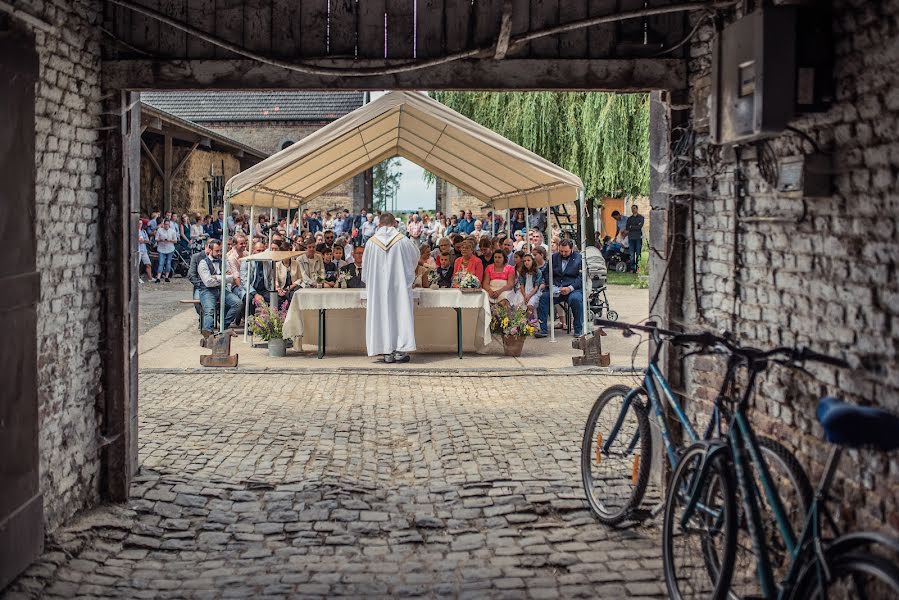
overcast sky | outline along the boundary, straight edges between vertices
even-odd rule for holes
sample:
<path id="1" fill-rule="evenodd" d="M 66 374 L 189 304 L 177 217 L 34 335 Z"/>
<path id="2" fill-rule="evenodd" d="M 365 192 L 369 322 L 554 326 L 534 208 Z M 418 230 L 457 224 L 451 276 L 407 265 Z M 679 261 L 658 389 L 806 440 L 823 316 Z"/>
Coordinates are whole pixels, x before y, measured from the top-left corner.
<path id="1" fill-rule="evenodd" d="M 400 168 L 402 175 L 400 186 L 396 201 L 397 211 L 411 211 L 422 209 L 434 212 L 436 204 L 436 190 L 434 185 L 428 186 L 424 180 L 423 175 L 424 170 L 420 166 L 400 157 Z M 387 92 L 371 92 L 372 100 Z"/>

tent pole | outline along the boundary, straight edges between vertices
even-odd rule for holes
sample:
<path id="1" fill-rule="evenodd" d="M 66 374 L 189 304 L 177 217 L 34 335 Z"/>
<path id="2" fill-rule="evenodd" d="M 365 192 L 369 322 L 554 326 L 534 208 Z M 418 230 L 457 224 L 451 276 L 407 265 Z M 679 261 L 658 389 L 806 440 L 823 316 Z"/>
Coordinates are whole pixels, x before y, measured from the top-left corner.
<path id="1" fill-rule="evenodd" d="M 527 227 L 525 229 L 525 236 L 528 252 L 528 253 L 532 253 L 532 245 L 530 239 L 529 232 L 529 228 Z M 529 207 L 527 194 L 524 195 L 525 205 L 525 222 L 527 226 L 529 216 Z"/>
<path id="2" fill-rule="evenodd" d="M 244 327 L 244 343 L 247 343 L 248 339 L 248 324 L 250 296 L 250 272 L 254 261 L 247 261 L 248 265 L 247 272 L 247 276 L 245 284 L 245 304 Z M 250 236 L 248 242 L 248 254 L 251 254 L 254 243 L 253 240 L 255 236 L 255 227 L 253 223 L 255 205 L 251 205 L 250 216 Z"/>
<path id="3" fill-rule="evenodd" d="M 588 329 L 588 306 L 587 283 L 588 274 L 587 274 L 586 251 L 586 204 L 583 190 L 578 192 L 579 207 L 580 211 L 579 218 L 579 224 L 581 243 L 581 257 L 582 263 L 581 267 L 582 273 L 582 313 L 583 322 L 582 333 L 586 336 Z"/>
<path id="4" fill-rule="evenodd" d="M 225 221 L 223 224 L 223 228 L 221 244 L 222 251 L 221 264 L 220 306 L 220 333 L 223 333 L 225 328 L 225 313 L 227 286 L 227 272 L 226 268 L 227 262 L 227 244 L 229 232 L 227 221 L 227 216 L 229 212 L 229 200 L 226 196 L 224 200 L 224 209 Z"/>
<path id="5" fill-rule="evenodd" d="M 549 302 L 549 309 L 547 317 L 547 322 L 550 332 L 550 342 L 555 343 L 555 298 L 553 294 L 553 266 L 552 261 L 553 255 L 551 245 L 552 240 L 550 236 L 550 242 L 547 246 L 548 250 L 548 275 L 549 283 L 547 291 L 550 295 Z"/>
<path id="6" fill-rule="evenodd" d="M 268 245 L 270 250 L 272 238 L 273 216 L 273 206 L 269 208 L 269 216 L 268 223 L 269 227 L 268 238 Z M 274 201 L 274 195 L 272 199 L 272 205 Z"/>

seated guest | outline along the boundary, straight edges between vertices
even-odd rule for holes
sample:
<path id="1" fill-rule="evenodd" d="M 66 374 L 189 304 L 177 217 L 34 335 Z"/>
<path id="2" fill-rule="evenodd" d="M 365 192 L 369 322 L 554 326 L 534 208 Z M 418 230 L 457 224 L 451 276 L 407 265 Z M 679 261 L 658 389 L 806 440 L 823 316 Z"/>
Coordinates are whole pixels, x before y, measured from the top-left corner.
<path id="1" fill-rule="evenodd" d="M 431 251 L 431 256 L 436 262 L 442 253 L 450 253 L 454 261 L 455 257 L 453 256 L 454 252 L 452 245 L 452 241 L 447 237 L 441 237 L 437 243 L 437 247 Z"/>
<path id="2" fill-rule="evenodd" d="M 324 247 L 322 253 L 324 273 L 324 278 L 323 287 L 332 288 L 336 286 L 337 280 L 338 267 L 337 263 L 333 261 L 333 257 L 334 253 L 332 247 Z"/>
<path id="3" fill-rule="evenodd" d="M 542 294 L 539 303 L 538 312 L 540 320 L 540 332 L 546 334 L 550 302 L 550 296 L 553 300 L 553 305 L 562 302 L 567 302 L 573 313 L 574 333 L 576 337 L 582 335 L 583 325 L 582 319 L 583 303 L 581 270 L 582 266 L 580 253 L 574 251 L 574 243 L 570 240 L 564 239 L 559 242 L 559 253 L 552 256 L 553 282 L 553 289 L 546 294 Z"/>
<path id="4" fill-rule="evenodd" d="M 268 304 L 270 293 L 274 290 L 271 261 L 246 261 L 241 261 L 240 270 L 241 281 L 249 282 L 250 314 L 255 314 L 256 304 Z M 258 254 L 264 252 L 267 245 L 261 241 L 256 241 L 253 246 L 253 254 Z"/>
<path id="5" fill-rule="evenodd" d="M 504 250 L 494 250 L 493 255 L 493 263 L 486 267 L 482 280 L 482 287 L 486 290 L 491 303 L 504 302 L 509 306 L 519 304 L 515 288 L 517 281 L 515 270 L 512 266 L 506 263 Z"/>
<path id="6" fill-rule="evenodd" d="M 338 269 L 339 269 L 348 264 L 344 259 L 344 246 L 340 244 L 338 239 L 332 249 L 332 260 L 336 265 Z"/>
<path id="7" fill-rule="evenodd" d="M 514 251 L 513 256 L 513 261 L 512 265 L 516 270 L 517 273 L 520 270 L 525 253 L 524 251 L 518 250 L 519 251 Z"/>
<path id="8" fill-rule="evenodd" d="M 461 243 L 465 240 L 465 236 L 459 234 L 455 234 L 451 236 L 453 249 L 456 259 L 461 255 Z"/>
<path id="9" fill-rule="evenodd" d="M 213 334 L 215 314 L 218 309 L 223 280 L 221 268 L 222 247 L 220 241 L 211 238 L 207 245 L 207 254 L 198 262 L 197 273 L 200 281 L 199 294 L 203 312 L 202 331 L 205 337 Z M 229 291 L 225 292 L 226 313 L 224 324 L 226 328 L 234 325 L 240 315 L 242 304 L 237 296 Z M 226 275 L 224 281 L 227 286 L 232 280 Z"/>
<path id="10" fill-rule="evenodd" d="M 439 255 L 439 263 L 435 271 L 438 279 L 437 284 L 439 288 L 451 288 L 453 276 L 454 274 L 452 264 L 452 256 L 447 252 Z"/>
<path id="11" fill-rule="evenodd" d="M 521 297 L 523 304 L 526 305 L 528 318 L 532 319 L 536 316 L 540 297 L 544 286 L 544 282 L 542 278 L 542 270 L 538 268 L 535 258 L 530 253 L 523 256 L 521 267 L 517 270 L 518 276 L 518 292 Z"/>
<path id="12" fill-rule="evenodd" d="M 513 247 L 516 252 L 521 251 L 524 247 L 526 243 L 524 239 L 521 231 L 514 231 L 514 242 Z"/>
<path id="13" fill-rule="evenodd" d="M 484 270 L 483 264 L 479 258 L 474 255 L 474 243 L 470 240 L 465 239 L 459 245 L 461 255 L 455 261 L 453 270 L 455 276 L 463 271 L 473 274 L 479 281 L 483 280 Z"/>
<path id="14" fill-rule="evenodd" d="M 278 305 L 282 305 L 285 301 L 289 302 L 292 298 L 294 291 L 300 287 L 302 282 L 302 275 L 300 266 L 298 262 L 291 258 L 287 258 L 283 260 L 275 263 L 275 290 L 279 295 Z M 287 250 L 286 242 L 282 247 L 282 250 Z"/>
<path id="15" fill-rule="evenodd" d="M 348 264 L 340 269 L 340 271 L 348 274 L 350 278 L 347 282 L 346 287 L 349 288 L 364 288 L 365 285 L 361 278 L 362 274 L 362 269 L 364 250 L 364 246 L 355 246 L 353 253 L 353 264 Z"/>
<path id="16" fill-rule="evenodd" d="M 478 241 L 478 249 L 477 253 L 485 268 L 493 262 L 492 253 L 492 239 L 488 236 L 483 236 Z"/>
<path id="17" fill-rule="evenodd" d="M 430 255 L 430 247 L 426 244 L 420 246 L 420 256 L 415 277 L 415 286 L 420 286 L 425 288 L 429 287 L 428 274 L 436 269 L 436 264 Z"/>
<path id="18" fill-rule="evenodd" d="M 296 261 L 299 266 L 299 271 L 300 277 L 298 284 L 304 287 L 319 287 L 319 282 L 324 276 L 324 270 L 323 261 L 321 255 L 316 252 L 316 246 L 312 244 L 307 244 L 304 250 L 304 254 L 298 257 Z"/>

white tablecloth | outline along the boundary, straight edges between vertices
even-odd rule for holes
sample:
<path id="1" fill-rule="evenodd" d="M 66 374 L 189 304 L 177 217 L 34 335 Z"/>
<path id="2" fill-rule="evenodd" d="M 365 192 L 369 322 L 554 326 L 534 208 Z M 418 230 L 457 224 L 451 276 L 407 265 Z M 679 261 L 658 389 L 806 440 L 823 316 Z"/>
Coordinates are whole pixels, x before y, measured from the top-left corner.
<path id="1" fill-rule="evenodd" d="M 413 289 L 413 296 L 417 352 L 455 352 L 457 348 L 456 312 L 452 308 L 461 308 L 463 324 L 463 350 L 477 352 L 490 343 L 490 305 L 486 292 L 464 293 L 456 289 Z M 318 337 L 318 311 L 326 308 L 326 351 L 336 353 L 365 353 L 365 313 L 366 289 L 326 289 L 299 289 L 294 293 L 283 328 L 284 337 L 304 337 L 303 345 L 316 345 Z"/>

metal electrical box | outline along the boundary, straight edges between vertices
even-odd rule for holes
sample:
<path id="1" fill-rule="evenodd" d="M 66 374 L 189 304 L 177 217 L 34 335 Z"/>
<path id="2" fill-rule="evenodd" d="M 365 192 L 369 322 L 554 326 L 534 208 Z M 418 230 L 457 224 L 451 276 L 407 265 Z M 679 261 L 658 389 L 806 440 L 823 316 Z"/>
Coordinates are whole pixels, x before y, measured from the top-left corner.
<path id="1" fill-rule="evenodd" d="M 748 141 L 780 134 L 793 116 L 797 98 L 797 8 L 792 6 L 761 8 L 722 30 L 714 40 L 710 116 L 712 142 L 724 144 Z"/>

